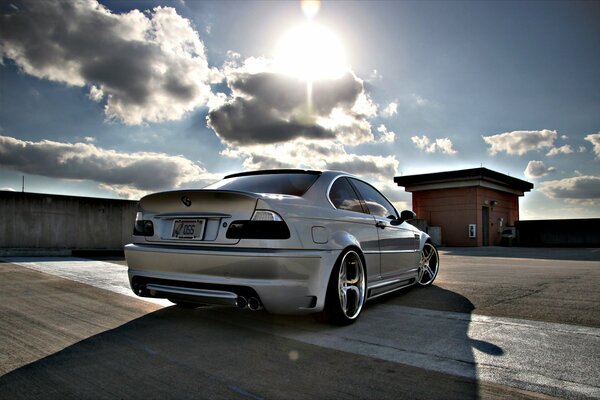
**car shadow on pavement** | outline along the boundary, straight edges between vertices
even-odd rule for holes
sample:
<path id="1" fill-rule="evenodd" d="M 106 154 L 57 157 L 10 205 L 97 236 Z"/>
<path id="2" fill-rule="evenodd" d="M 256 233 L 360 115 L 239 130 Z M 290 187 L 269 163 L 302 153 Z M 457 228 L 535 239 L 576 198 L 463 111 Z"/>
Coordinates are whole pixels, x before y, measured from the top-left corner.
<path id="1" fill-rule="evenodd" d="M 468 338 L 468 318 L 450 321 L 450 325 L 445 331 L 435 326 L 435 318 L 405 305 L 436 293 L 462 311 L 468 307 L 468 299 L 433 286 L 415 292 L 414 299 L 404 300 L 405 295 L 389 296 L 367 306 L 359 321 L 347 327 L 333 327 L 319 323 L 310 317 L 290 317 L 218 307 L 210 307 L 187 310 L 168 307 L 131 321 L 119 327 L 85 339 L 58 352 L 0 377 L 0 398 L 65 398 L 295 398 L 379 398 L 478 398 L 480 392 L 472 348 L 501 354 L 501 349 Z M 452 357 L 458 358 L 458 364 L 463 365 L 459 375 L 436 372 L 435 362 L 446 364 L 453 362 Z M 449 359 L 446 351 L 438 354 L 426 352 L 453 346 Z M 469 377 L 465 377 L 465 368 L 472 370 Z"/>

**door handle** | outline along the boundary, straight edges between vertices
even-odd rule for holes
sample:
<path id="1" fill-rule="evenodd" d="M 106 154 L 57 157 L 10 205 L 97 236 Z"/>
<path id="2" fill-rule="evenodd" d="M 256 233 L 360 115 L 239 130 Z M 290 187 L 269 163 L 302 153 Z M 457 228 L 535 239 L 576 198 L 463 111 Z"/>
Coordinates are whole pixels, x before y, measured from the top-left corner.
<path id="1" fill-rule="evenodd" d="M 385 222 L 381 221 L 377 221 L 376 224 L 377 227 L 383 229 L 388 225 Z"/>

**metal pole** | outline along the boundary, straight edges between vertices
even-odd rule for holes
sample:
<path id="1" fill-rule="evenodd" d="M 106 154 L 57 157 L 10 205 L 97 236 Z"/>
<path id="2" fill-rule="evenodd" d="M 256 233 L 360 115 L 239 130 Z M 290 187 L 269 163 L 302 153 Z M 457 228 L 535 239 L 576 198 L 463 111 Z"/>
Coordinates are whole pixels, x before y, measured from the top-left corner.
<path id="1" fill-rule="evenodd" d="M 24 192 L 24 174 L 22 177 L 22 192 Z"/>

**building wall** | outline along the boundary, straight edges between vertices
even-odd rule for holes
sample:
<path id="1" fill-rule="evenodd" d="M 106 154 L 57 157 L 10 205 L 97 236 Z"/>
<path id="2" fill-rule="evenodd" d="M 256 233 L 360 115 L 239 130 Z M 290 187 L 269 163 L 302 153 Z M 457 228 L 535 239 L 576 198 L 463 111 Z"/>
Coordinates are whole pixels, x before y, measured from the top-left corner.
<path id="1" fill-rule="evenodd" d="M 62 249 L 81 250 L 122 250 L 124 244 L 131 242 L 131 238 L 137 205 L 135 201 L 28 193 L 0 191 L 0 248 Z"/>
<path id="2" fill-rule="evenodd" d="M 477 222 L 476 205 L 477 197 L 476 187 L 470 188 L 461 188 L 437 190 L 416 191 L 412 193 L 413 201 L 413 208 L 418 218 L 426 220 L 429 226 L 437 226 L 441 227 L 442 235 L 442 243 L 445 245 L 458 246 L 477 246 L 477 240 L 468 238 L 468 224 Z"/>
<path id="3" fill-rule="evenodd" d="M 505 226 L 513 226 L 518 219 L 518 196 L 513 194 L 480 187 L 466 187 L 464 188 L 442 189 L 419 191 L 412 192 L 413 208 L 418 218 L 426 220 L 429 226 L 440 226 L 442 230 L 442 244 L 449 246 L 483 246 L 483 220 L 482 209 L 485 205 L 489 210 L 489 245 L 500 245 L 501 231 Z M 469 224 L 477 224 L 477 233 L 476 238 L 469 238 L 468 231 Z M 498 224 L 500 217 L 504 223 L 501 229 Z M 492 206 L 492 200 L 498 203 Z"/>

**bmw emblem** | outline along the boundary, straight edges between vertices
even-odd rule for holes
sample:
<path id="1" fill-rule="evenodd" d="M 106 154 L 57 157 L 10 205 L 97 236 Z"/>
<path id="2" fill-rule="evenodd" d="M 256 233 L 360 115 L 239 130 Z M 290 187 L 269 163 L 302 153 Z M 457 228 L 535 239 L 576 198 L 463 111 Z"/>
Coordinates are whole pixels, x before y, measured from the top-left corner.
<path id="1" fill-rule="evenodd" d="M 192 201 L 186 196 L 182 196 L 181 199 L 182 203 L 187 207 L 190 207 L 192 203 Z"/>

